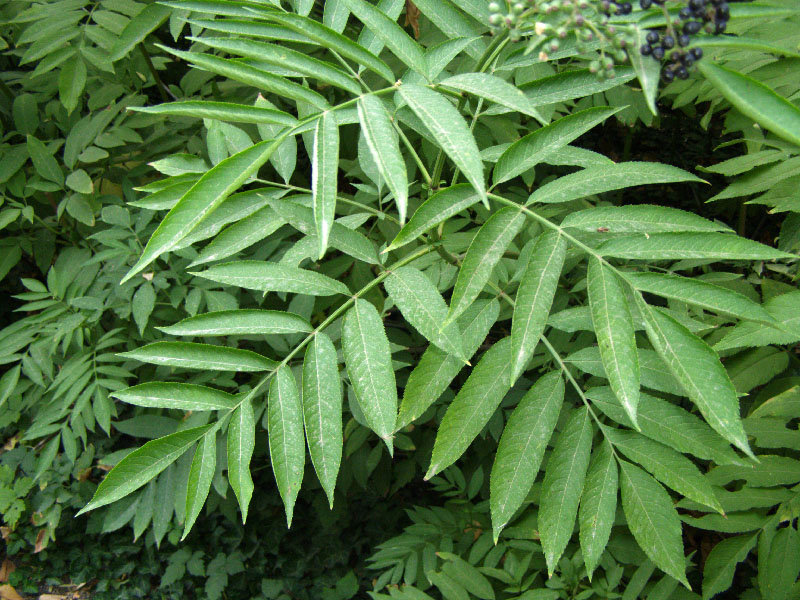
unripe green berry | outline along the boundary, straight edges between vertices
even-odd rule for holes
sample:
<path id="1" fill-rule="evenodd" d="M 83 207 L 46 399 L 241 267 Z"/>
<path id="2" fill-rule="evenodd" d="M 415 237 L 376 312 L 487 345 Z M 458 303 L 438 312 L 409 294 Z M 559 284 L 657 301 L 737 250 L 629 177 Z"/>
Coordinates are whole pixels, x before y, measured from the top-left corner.
<path id="1" fill-rule="evenodd" d="M 489 23 L 492 25 L 497 26 L 503 23 L 503 16 L 498 13 L 494 13 L 489 16 Z"/>
<path id="2" fill-rule="evenodd" d="M 518 15 L 525 11 L 525 6 L 521 3 L 517 3 L 513 5 L 512 9 L 513 13 Z"/>
<path id="3" fill-rule="evenodd" d="M 589 71 L 592 73 L 596 73 L 600 72 L 601 68 L 600 62 L 596 60 L 590 62 L 589 67 Z"/>
<path id="4" fill-rule="evenodd" d="M 549 44 L 549 50 L 553 52 L 557 51 L 560 47 L 560 43 L 556 40 L 552 40 Z"/>
<path id="5" fill-rule="evenodd" d="M 611 79 L 615 77 L 616 75 L 616 73 L 614 69 L 613 68 L 611 69 L 606 70 L 605 74 L 606 78 Z"/>
<path id="6" fill-rule="evenodd" d="M 509 37 L 510 41 L 515 42 L 519 41 L 521 39 L 521 35 L 519 30 L 517 29 L 511 29 L 509 33 Z"/>
<path id="7" fill-rule="evenodd" d="M 500 5 L 495 2 L 491 2 L 488 6 L 489 13 L 492 14 L 499 13 L 501 9 Z"/>

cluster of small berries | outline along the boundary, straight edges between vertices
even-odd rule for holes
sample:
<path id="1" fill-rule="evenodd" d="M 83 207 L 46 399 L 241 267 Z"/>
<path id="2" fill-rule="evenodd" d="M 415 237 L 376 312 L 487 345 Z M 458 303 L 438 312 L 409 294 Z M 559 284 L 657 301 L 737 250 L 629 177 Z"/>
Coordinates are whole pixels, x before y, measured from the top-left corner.
<path id="1" fill-rule="evenodd" d="M 691 66 L 703 57 L 703 52 L 701 48 L 686 49 L 692 43 L 692 36 L 703 30 L 707 33 L 717 35 L 725 32 L 731 14 L 727 0 L 689 0 L 686 6 L 680 9 L 677 20 L 668 23 L 666 30 L 661 33 L 654 30 L 649 31 L 646 37 L 646 43 L 640 47 L 640 53 L 644 56 L 649 56 L 660 62 L 667 58 L 667 62 L 662 70 L 662 77 L 667 83 L 676 79 L 688 79 Z M 647 9 L 654 5 L 663 6 L 666 0 L 638 0 L 642 9 Z"/>
<path id="2" fill-rule="evenodd" d="M 635 44 L 633 32 L 629 26 L 610 23 L 609 16 L 617 14 L 629 14 L 632 10 L 631 2 L 612 0 L 532 0 L 518 1 L 509 5 L 505 1 L 495 0 L 488 7 L 490 13 L 489 22 L 493 35 L 506 28 L 512 41 L 518 41 L 523 35 L 534 34 L 527 51 L 538 50 L 540 59 L 547 60 L 561 48 L 562 42 L 573 32 L 582 51 L 594 51 L 587 47 L 587 43 L 600 42 L 596 60 L 590 61 L 589 70 L 601 78 L 612 78 L 616 76 L 615 65 L 628 61 L 626 49 Z"/>

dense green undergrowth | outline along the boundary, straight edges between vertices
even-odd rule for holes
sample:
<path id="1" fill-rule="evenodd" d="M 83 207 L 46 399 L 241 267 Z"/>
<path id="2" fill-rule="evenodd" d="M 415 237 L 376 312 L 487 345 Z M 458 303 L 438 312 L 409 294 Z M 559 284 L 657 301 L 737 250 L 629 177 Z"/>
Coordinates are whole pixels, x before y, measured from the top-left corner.
<path id="1" fill-rule="evenodd" d="M 800 28 L 795 0 L 724 3 L 720 0 L 634 4 L 571 0 L 506 5 L 475 0 L 276 2 L 249 0 L 14 0 L 0 5 L 0 285 L 5 298 L 0 319 L 0 509 L 10 585 L 32 595 L 55 584 L 82 583 L 96 598 L 561 599 L 792 599 L 800 593 L 800 429 L 798 250 L 800 246 Z"/>

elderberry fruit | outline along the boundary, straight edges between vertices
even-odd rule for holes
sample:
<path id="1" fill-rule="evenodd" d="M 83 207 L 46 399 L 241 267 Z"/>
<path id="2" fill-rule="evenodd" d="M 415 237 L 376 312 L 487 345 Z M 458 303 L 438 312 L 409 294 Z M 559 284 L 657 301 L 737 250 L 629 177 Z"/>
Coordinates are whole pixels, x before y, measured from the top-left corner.
<path id="1" fill-rule="evenodd" d="M 640 54 L 644 56 L 648 56 L 651 55 L 653 50 L 652 46 L 648 44 L 645 44 L 640 47 Z"/>
<path id="2" fill-rule="evenodd" d="M 659 46 L 659 47 L 654 48 L 652 51 L 652 56 L 656 59 L 660 61 L 664 58 L 665 54 L 665 52 L 664 48 Z"/>
<path id="3" fill-rule="evenodd" d="M 681 20 L 686 20 L 690 18 L 692 14 L 692 12 L 688 7 L 684 7 L 679 11 L 678 15 Z"/>
<path id="4" fill-rule="evenodd" d="M 689 75 L 689 73 L 686 67 L 684 66 L 679 66 L 675 71 L 675 76 L 679 79 L 684 80 L 688 79 Z"/>
<path id="5" fill-rule="evenodd" d="M 674 48 L 675 44 L 675 40 L 672 36 L 668 35 L 665 35 L 662 40 L 662 46 L 666 50 Z"/>
<path id="6" fill-rule="evenodd" d="M 662 78 L 668 83 L 673 81 L 674 79 L 674 75 L 673 71 L 669 70 L 665 70 L 662 74 Z"/>
<path id="7" fill-rule="evenodd" d="M 650 45 L 657 43 L 659 40 L 659 34 L 655 31 L 649 31 L 647 35 L 646 36 L 646 40 Z"/>
<path id="8" fill-rule="evenodd" d="M 724 33 L 727 27 L 727 21 L 723 20 L 719 21 L 717 21 L 715 25 L 714 33 L 718 35 Z"/>
<path id="9" fill-rule="evenodd" d="M 692 35 L 698 33 L 702 28 L 702 23 L 695 21 L 690 21 L 685 23 L 683 27 L 683 33 L 688 35 Z"/>
<path id="10" fill-rule="evenodd" d="M 652 4 L 652 0 L 639 0 L 639 4 L 641 9 L 644 10 L 651 8 Z"/>
<path id="11" fill-rule="evenodd" d="M 689 1 L 688 5 L 690 9 L 695 10 L 699 10 L 704 8 L 707 1 L 703 0 L 689 0 Z"/>
<path id="12" fill-rule="evenodd" d="M 691 40 L 690 36 L 685 34 L 683 34 L 678 37 L 677 42 L 679 47 L 684 47 L 690 44 Z"/>
<path id="13" fill-rule="evenodd" d="M 693 48 L 690 52 L 694 59 L 696 61 L 700 60 L 703 56 L 703 52 L 702 48 Z"/>

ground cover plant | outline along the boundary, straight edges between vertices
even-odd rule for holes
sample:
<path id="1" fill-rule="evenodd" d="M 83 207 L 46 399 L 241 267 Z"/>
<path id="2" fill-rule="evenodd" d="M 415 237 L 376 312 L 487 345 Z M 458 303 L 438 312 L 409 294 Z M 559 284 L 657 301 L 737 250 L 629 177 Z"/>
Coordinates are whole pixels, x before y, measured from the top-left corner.
<path id="1" fill-rule="evenodd" d="M 795 598 L 800 592 L 800 466 L 797 255 L 800 245 L 800 76 L 800 11 L 794 2 L 539 0 L 517 3 L 452 0 L 235 1 L 15 0 L 0 7 L 3 75 L 0 79 L 0 284 L 8 295 L 0 335 L 0 496 L 9 585 L 34 593 L 40 584 L 85 582 L 96 597 L 500 599 L 613 598 Z M 62 551 L 88 534 L 97 556 Z"/>

